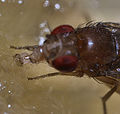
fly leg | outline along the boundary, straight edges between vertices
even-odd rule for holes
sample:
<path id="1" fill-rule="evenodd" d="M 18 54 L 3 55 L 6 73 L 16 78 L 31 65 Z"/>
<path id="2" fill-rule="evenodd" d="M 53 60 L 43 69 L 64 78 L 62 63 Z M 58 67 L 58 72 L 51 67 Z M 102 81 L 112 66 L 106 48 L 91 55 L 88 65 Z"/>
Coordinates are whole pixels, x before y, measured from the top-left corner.
<path id="1" fill-rule="evenodd" d="M 59 75 L 64 76 L 71 76 L 82 77 L 84 73 L 81 71 L 78 72 L 77 70 L 76 72 L 68 73 L 56 72 L 47 74 L 34 77 L 28 77 L 28 80 L 33 80 L 43 78 L 51 77 Z"/>
<path id="2" fill-rule="evenodd" d="M 59 72 L 53 72 L 55 73 L 51 73 L 47 74 L 34 77 L 28 77 L 28 80 L 34 80 L 42 78 L 51 77 L 59 75 L 61 75 L 61 73 Z"/>
<path id="3" fill-rule="evenodd" d="M 20 50 L 22 49 L 32 51 L 35 49 L 41 47 L 39 45 L 35 45 L 33 46 L 27 46 L 19 47 L 11 46 L 9 47 L 15 49 Z"/>
<path id="4" fill-rule="evenodd" d="M 107 114 L 106 103 L 108 100 L 117 89 L 117 85 L 115 85 L 112 89 L 105 94 L 102 98 L 103 109 L 104 113 L 102 114 Z"/>

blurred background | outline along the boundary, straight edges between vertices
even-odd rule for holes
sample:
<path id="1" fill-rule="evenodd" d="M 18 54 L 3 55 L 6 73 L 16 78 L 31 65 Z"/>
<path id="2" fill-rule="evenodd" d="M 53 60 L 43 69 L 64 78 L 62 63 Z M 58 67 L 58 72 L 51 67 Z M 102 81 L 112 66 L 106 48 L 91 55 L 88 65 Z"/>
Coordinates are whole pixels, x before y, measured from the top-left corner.
<path id="1" fill-rule="evenodd" d="M 57 26 L 63 24 L 69 24 L 76 28 L 81 24 L 85 23 L 91 20 L 98 21 L 105 21 L 120 22 L 120 0 L 59 0 L 0 0 L 0 114 L 103 114 L 101 99 L 101 97 L 110 89 L 103 84 L 100 84 L 96 81 L 86 76 L 82 78 L 57 76 L 38 80 L 28 81 L 26 77 L 32 77 L 52 72 L 55 72 L 55 70 L 43 62 L 39 64 L 28 64 L 21 67 L 14 62 L 13 57 L 16 53 L 24 52 L 24 50 L 17 50 L 9 49 L 10 45 L 18 46 L 22 46 L 40 44 L 46 35 L 53 29 Z M 116 92 L 110 99 L 107 103 L 108 110 L 108 114 L 120 114 L 120 97 Z"/>

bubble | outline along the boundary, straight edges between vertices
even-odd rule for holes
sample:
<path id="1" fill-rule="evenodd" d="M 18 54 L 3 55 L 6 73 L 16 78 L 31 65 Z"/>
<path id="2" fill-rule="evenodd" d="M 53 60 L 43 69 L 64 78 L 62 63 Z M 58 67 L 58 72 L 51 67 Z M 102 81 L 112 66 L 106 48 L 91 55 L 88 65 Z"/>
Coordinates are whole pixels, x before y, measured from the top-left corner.
<path id="1" fill-rule="evenodd" d="M 8 90 L 8 93 L 11 94 L 12 94 L 12 91 Z"/>
<path id="2" fill-rule="evenodd" d="M 11 108 L 11 104 L 8 104 L 8 108 Z"/>
<path id="3" fill-rule="evenodd" d="M 10 89 L 8 92 L 9 93 L 11 93 Z"/>
<path id="4" fill-rule="evenodd" d="M 14 84 L 13 80 L 12 82 L 11 80 L 10 84 Z"/>
<path id="5" fill-rule="evenodd" d="M 4 90 L 6 87 L 7 86 L 4 86 L 0 89 Z"/>
<path id="6" fill-rule="evenodd" d="M 34 106 L 31 108 L 36 109 L 36 107 Z"/>
<path id="7" fill-rule="evenodd" d="M 5 2 L 7 0 L 1 0 L 1 2 Z"/>
<path id="8" fill-rule="evenodd" d="M 22 4 L 24 2 L 22 0 L 18 0 L 18 4 Z"/>
<path id="9" fill-rule="evenodd" d="M 60 4 L 56 3 L 55 5 L 55 9 L 59 10 L 61 8 Z"/>
<path id="10" fill-rule="evenodd" d="M 6 112 L 4 112 L 4 114 L 9 114 Z"/>
<path id="11" fill-rule="evenodd" d="M 1 82 L 0 84 L 0 88 L 2 86 Z"/>

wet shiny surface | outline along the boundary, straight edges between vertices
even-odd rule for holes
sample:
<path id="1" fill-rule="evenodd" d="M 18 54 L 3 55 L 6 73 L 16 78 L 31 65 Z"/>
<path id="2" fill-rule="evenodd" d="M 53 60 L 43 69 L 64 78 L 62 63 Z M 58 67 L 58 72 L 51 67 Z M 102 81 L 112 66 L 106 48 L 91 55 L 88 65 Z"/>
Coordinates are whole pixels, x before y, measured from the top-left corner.
<path id="1" fill-rule="evenodd" d="M 86 9 L 91 16 L 92 20 L 103 21 L 112 21 L 119 22 L 119 16 L 117 12 L 119 11 L 119 2 L 116 0 L 114 2 L 114 4 L 111 2 L 105 4 L 101 1 L 92 0 L 92 2 L 85 1 L 80 1 L 74 0 L 68 3 L 67 1 L 59 1 L 50 2 L 52 1 L 28 0 L 1 0 L 0 3 L 0 114 L 61 114 L 102 114 L 102 105 L 100 97 L 104 95 L 109 89 L 109 88 L 102 84 L 97 83 L 96 81 L 87 77 L 82 78 L 70 77 L 55 77 L 38 80 L 30 81 L 27 80 L 27 77 L 35 76 L 55 71 L 54 69 L 50 68 L 47 64 L 43 63 L 35 65 L 25 65 L 22 67 L 18 66 L 13 60 L 12 56 L 16 53 L 20 53 L 21 51 L 14 50 L 9 48 L 11 44 L 12 45 L 19 46 L 32 45 L 40 43 L 39 38 L 45 37 L 45 34 L 49 32 L 48 25 L 44 25 L 47 20 L 51 29 L 59 25 L 64 24 L 70 24 L 75 27 L 80 24 L 86 22 L 85 19 L 86 14 L 84 13 Z M 120 97 L 116 92 L 107 103 L 108 110 L 109 114 L 119 114 L 120 110 L 119 108 L 120 104 Z M 89 20 L 89 16 L 87 16 L 86 19 Z"/>

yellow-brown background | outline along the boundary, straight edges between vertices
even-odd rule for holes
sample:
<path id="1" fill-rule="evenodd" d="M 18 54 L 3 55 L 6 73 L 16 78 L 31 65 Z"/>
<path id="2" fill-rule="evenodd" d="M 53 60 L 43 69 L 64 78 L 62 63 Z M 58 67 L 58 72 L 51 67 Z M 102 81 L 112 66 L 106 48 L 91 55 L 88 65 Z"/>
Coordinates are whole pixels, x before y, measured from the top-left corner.
<path id="1" fill-rule="evenodd" d="M 7 0 L 4 2 L 0 1 L 0 114 L 102 114 L 102 105 L 100 97 L 104 95 L 104 94 L 110 89 L 103 84 L 96 83 L 96 81 L 87 77 L 82 78 L 70 77 L 55 77 L 38 80 L 32 81 L 28 81 L 27 78 L 29 76 L 34 76 L 56 71 L 51 68 L 46 64 L 42 63 L 37 65 L 26 65 L 22 67 L 17 66 L 13 60 L 12 56 L 16 53 L 22 52 L 10 49 L 10 45 L 21 46 L 38 44 L 38 37 L 40 33 L 40 29 L 39 26 L 44 20 L 48 20 L 51 29 L 61 24 L 70 24 L 75 27 L 79 26 L 78 25 L 87 21 L 91 18 L 92 20 L 99 21 L 109 21 L 120 22 L 120 4 L 119 0 L 67 0 L 55 0 L 50 0 L 51 5 L 48 7 L 43 7 L 43 0 L 24 0 L 22 4 L 17 4 L 18 0 Z M 107 103 L 109 114 L 120 114 L 120 97 L 116 92 Z M 54 3 L 60 3 L 64 11 L 58 11 L 54 9 Z M 8 108 L 9 104 L 12 107 Z"/>

